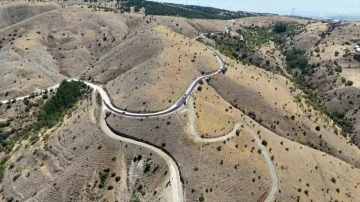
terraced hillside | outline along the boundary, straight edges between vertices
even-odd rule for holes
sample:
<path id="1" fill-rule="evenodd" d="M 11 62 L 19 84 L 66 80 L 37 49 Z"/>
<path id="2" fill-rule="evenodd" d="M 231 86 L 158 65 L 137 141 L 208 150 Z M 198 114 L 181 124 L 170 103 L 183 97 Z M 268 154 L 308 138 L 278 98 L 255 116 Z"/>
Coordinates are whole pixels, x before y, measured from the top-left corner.
<path id="1" fill-rule="evenodd" d="M 8 169 L 2 183 L 3 195 L 7 201 L 11 199 L 22 201 L 26 200 L 49 201 L 94 201 L 113 200 L 126 201 L 144 198 L 149 201 L 157 200 L 166 201 L 170 200 L 167 182 L 167 167 L 164 160 L 151 151 L 137 146 L 114 140 L 106 136 L 99 128 L 96 123 L 90 121 L 89 111 L 92 107 L 91 99 L 82 100 L 79 105 L 61 125 L 42 134 L 36 144 L 25 141 L 19 142 L 15 147 L 9 161 L 11 165 Z"/>
<path id="2" fill-rule="evenodd" d="M 124 12 L 117 2 L 99 0 L 95 1 L 70 1 L 34 2 L 0 2 L 0 72 L 4 77 L 0 81 L 0 201 L 215 201 L 360 201 L 360 150 L 357 145 L 359 126 L 359 91 L 356 53 L 351 49 L 358 41 L 358 23 L 347 23 L 334 26 L 312 20 L 271 15 L 246 17 L 239 13 L 224 13 L 218 10 L 213 15 L 228 19 L 234 15 L 242 18 L 233 20 L 197 19 L 169 16 L 143 15 L 143 9 L 129 8 L 129 12 Z M 44 90 L 68 78 L 76 78 L 80 93 L 59 93 L 63 87 Z M 57 121 L 50 125 L 36 125 L 44 116 L 44 108 L 50 104 Z M 210 74 L 207 78 L 194 83 L 198 77 Z M 74 104 L 63 108 L 62 104 L 71 100 Z M 216 54 L 210 51 L 201 41 L 216 50 Z M 169 110 L 180 99 L 176 109 Z M 180 9 L 197 9 L 197 6 Z"/>

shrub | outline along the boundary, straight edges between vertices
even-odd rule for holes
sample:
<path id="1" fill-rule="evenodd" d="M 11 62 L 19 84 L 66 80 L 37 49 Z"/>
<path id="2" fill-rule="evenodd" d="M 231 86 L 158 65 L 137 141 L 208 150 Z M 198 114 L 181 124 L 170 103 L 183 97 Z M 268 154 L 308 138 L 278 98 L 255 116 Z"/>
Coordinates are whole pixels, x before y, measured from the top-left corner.
<path id="1" fill-rule="evenodd" d="M 339 56 L 339 52 L 337 51 L 336 50 L 334 55 L 337 56 L 335 57 Z"/>
<path id="2" fill-rule="evenodd" d="M 307 195 L 310 193 L 308 192 L 310 191 L 306 190 L 303 192 Z"/>
<path id="3" fill-rule="evenodd" d="M 287 64 L 289 68 L 299 68 L 303 71 L 306 71 L 309 67 L 309 65 L 307 57 L 305 55 L 305 51 L 298 49 L 293 48 L 292 50 L 286 52 L 286 58 Z"/>
<path id="4" fill-rule="evenodd" d="M 120 175 L 119 177 L 118 175 L 115 179 L 116 182 L 120 181 L 121 179 Z"/>
<path id="5" fill-rule="evenodd" d="M 150 171 L 151 165 L 150 164 L 146 164 L 145 168 L 144 168 L 143 172 L 146 173 Z"/>
<path id="6" fill-rule="evenodd" d="M 264 145 L 266 147 L 268 144 L 266 140 L 262 140 L 262 145 Z"/>
<path id="7" fill-rule="evenodd" d="M 281 22 L 279 22 L 275 24 L 273 31 L 276 33 L 282 33 L 286 31 L 287 29 L 287 25 Z"/>
<path id="8" fill-rule="evenodd" d="M 112 190 L 114 187 L 111 185 L 109 185 L 108 188 L 108 190 Z"/>
<path id="9" fill-rule="evenodd" d="M 239 136 L 240 134 L 240 130 L 236 130 L 236 135 Z"/>
<path id="10" fill-rule="evenodd" d="M 331 181 L 335 184 L 336 183 L 336 179 L 333 177 L 332 176 Z"/>
<path id="11" fill-rule="evenodd" d="M 98 187 L 101 189 L 104 187 L 105 187 L 105 182 L 109 174 L 109 169 L 105 169 L 102 173 L 101 171 L 99 172 L 100 182 Z"/>
<path id="12" fill-rule="evenodd" d="M 355 60 L 359 62 L 360 62 L 360 54 L 356 54 L 353 56 L 354 60 Z"/>
<path id="13" fill-rule="evenodd" d="M 112 161 L 116 161 L 116 157 L 112 157 Z"/>
<path id="14" fill-rule="evenodd" d="M 203 195 L 202 194 L 199 198 L 199 201 L 201 202 L 205 201 L 205 199 Z"/>
<path id="15" fill-rule="evenodd" d="M 316 126 L 315 129 L 318 131 L 320 131 L 320 126 Z"/>
<path id="16" fill-rule="evenodd" d="M 9 169 L 15 168 L 14 167 L 14 162 L 11 162 L 9 165 Z"/>
<path id="17" fill-rule="evenodd" d="M 348 80 L 345 84 L 345 86 L 352 86 L 353 85 L 353 81 Z"/>

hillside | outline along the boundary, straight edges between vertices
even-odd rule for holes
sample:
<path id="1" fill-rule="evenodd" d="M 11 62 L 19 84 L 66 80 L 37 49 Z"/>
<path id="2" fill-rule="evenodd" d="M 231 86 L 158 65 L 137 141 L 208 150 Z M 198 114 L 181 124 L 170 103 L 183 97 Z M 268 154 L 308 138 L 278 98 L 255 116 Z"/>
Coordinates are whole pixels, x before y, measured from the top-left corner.
<path id="1" fill-rule="evenodd" d="M 242 12 L 232 12 L 219 9 L 139 0 L 119 1 L 78 1 L 22 2 L 0 1 L 0 71 L 3 77 L 0 81 L 0 201 L 159 201 L 163 202 L 204 201 L 267 201 L 360 201 L 359 96 L 359 58 L 352 47 L 359 42 L 360 27 L 358 23 L 344 23 L 333 26 L 313 20 L 273 15 L 252 15 Z"/>
<path id="2" fill-rule="evenodd" d="M 178 16 L 187 18 L 208 19 L 217 19 L 226 20 L 238 18 L 251 16 L 252 14 L 244 12 L 236 12 L 220 9 L 209 7 L 204 7 L 192 5 L 188 5 L 168 3 L 161 3 L 152 1 L 138 0 L 122 0 L 118 1 L 121 11 L 130 12 L 133 7 L 133 11 L 138 12 L 142 9 L 145 9 L 145 14 L 149 15 Z"/>

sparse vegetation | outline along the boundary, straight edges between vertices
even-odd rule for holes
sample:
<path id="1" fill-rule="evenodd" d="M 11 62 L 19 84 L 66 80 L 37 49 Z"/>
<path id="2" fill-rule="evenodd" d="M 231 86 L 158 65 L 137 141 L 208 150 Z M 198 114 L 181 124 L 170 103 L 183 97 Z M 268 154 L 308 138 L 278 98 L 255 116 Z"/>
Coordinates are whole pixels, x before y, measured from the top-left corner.
<path id="1" fill-rule="evenodd" d="M 105 188 L 105 183 L 110 171 L 110 170 L 108 167 L 107 169 L 103 169 L 105 170 L 99 172 L 99 173 L 100 182 L 98 186 L 101 190 L 104 186 Z"/>

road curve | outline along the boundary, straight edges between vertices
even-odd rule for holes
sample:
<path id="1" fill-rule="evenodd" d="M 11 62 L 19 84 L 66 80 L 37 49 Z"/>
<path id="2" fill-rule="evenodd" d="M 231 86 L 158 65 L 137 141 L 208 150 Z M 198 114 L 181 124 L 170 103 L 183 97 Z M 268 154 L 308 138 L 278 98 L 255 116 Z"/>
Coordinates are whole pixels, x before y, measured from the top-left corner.
<path id="1" fill-rule="evenodd" d="M 223 72 L 224 71 L 226 71 L 225 63 L 219 54 L 212 50 L 206 45 L 202 44 L 206 49 L 216 56 L 219 62 L 219 68 L 217 71 L 210 74 L 201 76 L 196 78 L 188 87 L 183 96 L 174 104 L 168 108 L 164 110 L 156 112 L 150 113 L 136 113 L 123 110 L 117 108 L 112 104 L 110 99 L 108 95 L 101 86 L 96 85 L 88 82 L 83 82 L 92 88 L 98 90 L 102 97 L 106 108 L 114 113 L 127 117 L 145 118 L 150 117 L 155 117 L 165 115 L 167 115 L 179 109 L 186 101 L 191 95 L 194 91 L 197 85 L 200 81 L 201 80 L 211 77 Z"/>
<path id="2" fill-rule="evenodd" d="M 210 74 L 201 76 L 196 78 L 188 87 L 183 96 L 174 104 L 167 109 L 161 111 L 150 113 L 136 113 L 123 110 L 116 108 L 111 102 L 111 100 L 106 92 L 103 88 L 104 87 L 88 82 L 82 81 L 87 85 L 96 90 L 101 94 L 102 98 L 107 109 L 117 114 L 127 117 L 145 118 L 150 117 L 155 117 L 169 114 L 174 112 L 182 106 L 191 95 L 194 91 L 198 83 L 202 80 L 216 75 L 226 70 L 225 63 L 219 54 L 212 50 L 205 44 L 201 43 L 203 47 L 210 51 L 214 55 L 216 56 L 219 62 L 219 68 L 217 71 Z M 18 101 L 29 97 L 29 95 L 17 98 L 14 98 Z M 48 88 L 47 90 L 59 88 L 59 84 L 53 86 Z M 0 101 L 4 104 L 10 102 L 14 99 Z M 73 80 L 78 81 L 78 79 L 73 78 L 67 80 L 69 81 Z M 202 37 L 203 35 L 198 36 Z M 199 37 L 195 38 L 196 39 Z"/>
<path id="3" fill-rule="evenodd" d="M 103 101 L 103 107 L 100 119 L 100 124 L 101 128 L 109 137 L 144 147 L 149 149 L 159 154 L 163 158 L 165 159 L 168 165 L 171 178 L 172 198 L 173 202 L 180 202 L 184 201 L 184 195 L 182 183 L 181 181 L 179 167 L 170 156 L 160 149 L 145 143 L 117 135 L 109 129 L 105 121 L 106 111 L 110 111 L 116 114 L 127 117 L 145 118 L 150 117 L 154 117 L 171 114 L 180 108 L 184 104 L 194 91 L 197 85 L 202 79 L 206 79 L 226 71 L 225 63 L 221 56 L 206 45 L 200 42 L 204 48 L 210 51 L 215 56 L 216 56 L 219 62 L 219 68 L 216 72 L 198 77 L 190 84 L 182 97 L 174 104 L 167 109 L 161 111 L 150 113 L 138 113 L 130 112 L 119 109 L 112 105 L 110 98 L 102 86 L 97 85 L 89 82 L 83 82 L 87 85 L 100 93 Z M 261 144 L 260 140 L 251 127 L 240 122 L 234 126 L 234 130 L 226 136 L 213 139 L 205 139 L 200 141 L 205 142 L 216 142 L 221 141 L 235 135 L 236 130 L 242 125 L 248 128 L 262 149 L 272 180 L 272 184 L 270 192 L 265 201 L 268 202 L 272 201 L 277 191 L 277 179 L 275 169 L 270 157 L 265 147 Z M 13 99 L 1 101 L 1 103 L 5 104 L 14 100 L 18 101 L 29 97 L 29 95 L 21 97 Z M 60 83 L 48 88 L 47 90 L 59 88 Z M 201 35 L 193 39 L 195 40 L 204 36 L 202 33 Z M 78 79 L 73 78 L 67 80 L 69 81 L 73 80 L 78 81 Z M 230 26 L 227 26 L 225 31 L 229 31 Z"/>
<path id="4" fill-rule="evenodd" d="M 106 112 L 109 110 L 107 109 L 104 104 L 102 110 L 100 117 L 100 126 L 104 133 L 111 138 L 126 142 L 132 144 L 140 146 L 148 149 L 156 153 L 165 160 L 169 169 L 172 193 L 172 201 L 175 202 L 183 202 L 184 198 L 183 185 L 182 185 L 180 172 L 178 166 L 175 162 L 170 156 L 160 149 L 153 146 L 140 141 L 138 141 L 115 134 L 108 126 L 105 119 L 106 117 Z"/>

